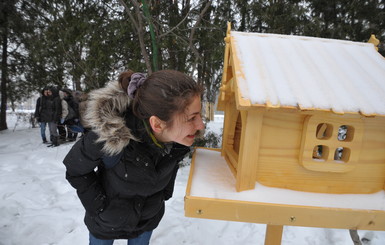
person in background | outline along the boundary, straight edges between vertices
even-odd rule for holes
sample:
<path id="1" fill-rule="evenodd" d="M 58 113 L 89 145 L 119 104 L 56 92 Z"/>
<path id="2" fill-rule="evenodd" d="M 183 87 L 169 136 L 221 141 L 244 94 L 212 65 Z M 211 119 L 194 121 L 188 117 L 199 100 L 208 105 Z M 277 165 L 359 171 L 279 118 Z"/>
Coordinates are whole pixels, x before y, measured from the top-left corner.
<path id="1" fill-rule="evenodd" d="M 65 121 L 65 125 L 67 126 L 67 140 L 70 141 L 76 141 L 76 140 L 78 133 L 72 130 L 71 131 L 71 126 L 76 125 L 78 124 L 79 120 L 79 107 L 78 103 L 74 98 L 70 89 L 61 89 L 64 94 L 64 99 L 68 106 L 69 113 L 68 116 Z"/>
<path id="2" fill-rule="evenodd" d="M 51 101 L 52 108 L 51 109 L 50 120 L 48 123 L 49 128 L 50 132 L 50 136 L 52 144 L 48 146 L 52 146 L 54 147 L 59 146 L 60 142 L 59 141 L 59 137 L 57 124 L 60 122 L 62 112 L 61 101 L 60 97 L 59 96 L 59 90 L 55 87 L 50 87 L 49 92 L 49 98 Z"/>
<path id="3" fill-rule="evenodd" d="M 79 126 L 84 134 L 89 130 L 83 126 L 85 123 L 83 119 L 83 115 L 84 115 L 87 109 L 88 93 L 83 93 L 78 97 L 79 113 Z"/>
<path id="4" fill-rule="evenodd" d="M 59 134 L 59 138 L 61 142 L 65 142 L 67 139 L 67 134 L 68 134 L 65 122 L 69 114 L 69 110 L 67 102 L 65 99 L 65 94 L 64 92 L 60 90 L 59 93 L 59 97 L 61 101 L 61 106 L 62 110 L 61 111 L 60 120 L 57 125 L 58 130 Z"/>
<path id="5" fill-rule="evenodd" d="M 112 245 L 115 239 L 127 239 L 127 244 L 145 245 L 149 244 L 152 232 L 158 225 L 164 215 L 165 207 L 164 202 L 172 197 L 179 162 L 188 154 L 198 132 L 204 128 L 201 113 L 201 102 L 202 88 L 191 78 L 179 72 L 170 70 L 156 71 L 148 77 L 144 74 L 127 71 L 120 74 L 118 81 L 109 83 L 106 87 L 90 92 L 87 104 L 87 108 L 83 120 L 86 128 L 90 129 L 81 140 L 77 141 L 65 158 L 63 162 L 66 167 L 66 178 L 76 190 L 80 200 L 85 209 L 85 223 L 89 231 L 89 245 Z"/>
<path id="6" fill-rule="evenodd" d="M 78 111 L 77 112 L 78 118 L 74 119 L 71 124 L 67 125 L 67 126 L 72 133 L 74 133 L 74 141 L 75 141 L 78 134 L 79 133 L 81 133 L 81 138 L 88 130 L 88 128 L 83 127 L 84 122 L 83 121 L 83 116 L 86 110 L 87 110 L 87 106 L 88 94 L 83 92 L 77 91 L 73 94 L 74 104 L 75 102 L 78 107 Z"/>
<path id="7" fill-rule="evenodd" d="M 35 111 L 34 115 L 40 126 L 40 130 L 41 136 L 43 143 L 48 143 L 46 135 L 46 127 L 49 120 L 50 122 L 50 110 L 52 107 L 48 98 L 49 89 L 48 88 L 44 88 L 41 93 L 41 96 L 37 99 Z"/>

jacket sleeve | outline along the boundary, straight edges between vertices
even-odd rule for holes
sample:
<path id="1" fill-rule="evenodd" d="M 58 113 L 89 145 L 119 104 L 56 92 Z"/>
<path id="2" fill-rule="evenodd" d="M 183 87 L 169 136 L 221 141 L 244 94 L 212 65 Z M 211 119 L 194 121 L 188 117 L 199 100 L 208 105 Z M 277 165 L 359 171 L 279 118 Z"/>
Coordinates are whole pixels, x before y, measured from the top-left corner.
<path id="1" fill-rule="evenodd" d="M 61 119 L 66 119 L 69 113 L 68 109 L 68 105 L 66 101 L 63 98 L 61 101 L 62 112 L 61 115 Z"/>
<path id="2" fill-rule="evenodd" d="M 80 140 L 75 144 L 66 156 L 63 162 L 66 167 L 66 178 L 69 182 L 76 190 L 79 198 L 87 212 L 94 214 L 101 212 L 104 207 L 106 199 L 105 192 L 95 170 L 99 166 L 101 166 L 103 153 L 101 151 L 103 144 L 101 143 L 95 143 L 97 136 L 94 132 L 90 131 Z"/>
<path id="3" fill-rule="evenodd" d="M 40 118 L 40 110 L 41 98 L 40 96 L 37 100 L 36 105 L 35 112 L 34 114 L 35 118 Z"/>
<path id="4" fill-rule="evenodd" d="M 61 113 L 62 115 L 62 110 L 61 99 L 58 97 L 57 96 L 54 100 L 54 120 L 55 122 L 59 122 L 60 121 Z"/>
<path id="5" fill-rule="evenodd" d="M 164 199 L 166 200 L 170 199 L 173 195 L 174 187 L 177 174 L 177 172 L 179 168 L 179 164 L 176 164 L 176 168 L 175 166 L 173 174 L 169 182 L 165 188 L 163 192 L 164 192 Z"/>
<path id="6" fill-rule="evenodd" d="M 170 199 L 173 195 L 175 183 L 176 178 L 179 167 L 179 164 L 190 151 L 191 150 L 184 150 L 184 152 L 181 156 L 176 159 L 175 163 L 174 171 L 171 178 L 169 182 L 163 191 L 165 200 L 166 200 Z M 185 146 L 184 148 L 186 148 Z"/>

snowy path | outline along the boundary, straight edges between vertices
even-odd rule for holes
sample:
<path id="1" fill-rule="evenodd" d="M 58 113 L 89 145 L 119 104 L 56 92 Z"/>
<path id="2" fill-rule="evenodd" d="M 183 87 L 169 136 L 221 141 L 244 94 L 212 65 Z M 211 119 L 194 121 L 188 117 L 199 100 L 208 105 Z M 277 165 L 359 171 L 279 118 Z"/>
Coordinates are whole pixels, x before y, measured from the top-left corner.
<path id="1" fill-rule="evenodd" d="M 83 223 L 83 210 L 74 190 L 65 179 L 65 169 L 61 161 L 73 144 L 62 145 L 56 148 L 48 148 L 40 142 L 39 129 L 30 129 L 26 126 L 18 126 L 15 132 L 12 131 L 14 124 L 11 117 L 8 126 L 12 129 L 0 132 L 0 245 L 24 245 L 28 244 L 41 245 L 67 245 L 88 244 L 88 232 Z M 182 167 L 179 172 L 176 183 L 174 197 L 167 202 L 166 213 L 159 227 L 154 231 L 150 244 L 159 245 L 237 245 L 264 245 L 265 225 L 236 222 L 197 219 L 184 217 L 184 195 L 190 167 Z M 348 230 L 295 227 L 285 227 L 282 244 L 287 245 L 352 245 Z M 385 245 L 385 232 L 376 232 L 358 231 L 361 237 L 368 233 L 367 237 L 372 237 L 371 245 Z M 116 245 L 124 245 L 124 241 L 116 241 Z"/>

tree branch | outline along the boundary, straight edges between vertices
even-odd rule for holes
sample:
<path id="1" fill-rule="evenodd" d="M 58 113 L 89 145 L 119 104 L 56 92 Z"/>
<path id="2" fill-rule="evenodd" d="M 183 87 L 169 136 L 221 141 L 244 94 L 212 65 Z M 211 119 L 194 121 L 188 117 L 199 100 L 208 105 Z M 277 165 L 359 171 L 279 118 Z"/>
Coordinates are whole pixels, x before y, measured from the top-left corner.
<path id="1" fill-rule="evenodd" d="M 119 0 L 119 1 L 123 6 L 125 10 L 125 11 L 128 15 L 131 21 L 134 26 L 134 28 L 138 31 L 139 31 L 139 27 L 135 19 L 131 13 L 131 11 L 130 11 L 128 6 L 127 5 L 124 0 Z"/>
<path id="2" fill-rule="evenodd" d="M 198 51 L 194 46 L 193 44 L 194 36 L 195 32 L 203 17 L 206 12 L 211 5 L 212 1 L 211 0 L 207 2 L 204 8 L 201 12 L 196 22 L 192 28 L 190 34 L 189 42 L 189 46 L 196 57 L 194 66 L 196 67 L 198 60 L 201 60 L 201 57 Z M 197 68 L 193 68 L 194 71 Z"/>
<path id="3" fill-rule="evenodd" d="M 144 38 L 143 18 L 141 14 L 140 7 L 136 0 L 130 0 L 130 1 L 133 5 L 134 6 L 137 19 L 137 22 L 135 19 L 127 5 L 124 1 L 125 0 L 119 0 L 119 1 L 124 7 L 127 14 L 128 14 L 131 21 L 137 31 L 139 42 L 140 47 L 143 58 L 145 62 L 148 73 L 148 74 L 152 74 L 152 70 L 150 61 L 148 53 L 147 54 Z"/>
<path id="4" fill-rule="evenodd" d="M 188 16 L 191 11 L 191 9 L 190 9 L 184 18 L 175 26 L 171 29 L 164 33 L 158 36 L 160 38 L 162 38 L 170 33 L 171 33 L 176 29 L 186 20 Z"/>

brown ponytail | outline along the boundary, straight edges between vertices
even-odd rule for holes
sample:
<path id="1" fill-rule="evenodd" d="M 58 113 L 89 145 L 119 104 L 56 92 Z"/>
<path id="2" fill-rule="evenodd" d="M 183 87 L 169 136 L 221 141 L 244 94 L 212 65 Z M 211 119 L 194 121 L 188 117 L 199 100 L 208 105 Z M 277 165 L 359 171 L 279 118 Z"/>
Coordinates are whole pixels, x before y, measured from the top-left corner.
<path id="1" fill-rule="evenodd" d="M 132 70 L 128 70 L 123 72 L 119 75 L 118 80 L 118 81 L 123 91 L 127 93 L 127 89 L 131 78 L 131 76 L 134 72 Z"/>
<path id="2" fill-rule="evenodd" d="M 136 91 L 131 105 L 134 114 L 141 119 L 148 119 L 153 115 L 168 123 L 170 127 L 172 123 L 172 116 L 177 113 L 182 113 L 191 102 L 195 96 L 201 96 L 202 92 L 202 87 L 195 82 L 192 78 L 180 72 L 172 70 L 163 70 L 152 73 Z M 123 90 L 126 91 L 128 87 L 133 71 L 126 71 L 119 75 L 118 80 Z"/>

